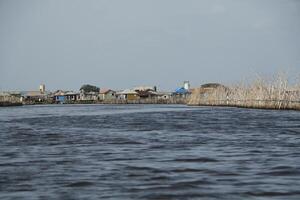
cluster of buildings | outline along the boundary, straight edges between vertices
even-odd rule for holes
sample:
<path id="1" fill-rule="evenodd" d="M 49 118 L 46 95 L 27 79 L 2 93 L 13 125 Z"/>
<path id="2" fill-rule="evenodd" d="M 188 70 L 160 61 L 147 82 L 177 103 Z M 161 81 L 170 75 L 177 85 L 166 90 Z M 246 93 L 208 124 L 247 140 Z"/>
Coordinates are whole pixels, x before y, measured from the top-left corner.
<path id="1" fill-rule="evenodd" d="M 2 95 L 9 96 L 13 95 L 15 98 L 19 98 L 23 104 L 53 103 L 90 103 L 95 102 L 112 103 L 141 102 L 155 102 L 159 101 L 166 102 L 168 101 L 172 103 L 176 100 L 182 100 L 187 98 L 191 93 L 190 85 L 189 81 L 184 81 L 183 85 L 171 92 L 164 92 L 158 91 L 157 86 L 142 86 L 129 89 L 120 90 L 106 89 L 100 88 L 99 91 L 86 91 L 82 88 L 79 92 L 58 90 L 53 92 L 46 91 L 46 88 L 44 84 L 40 85 L 39 90 L 35 91 L 7 92 Z"/>

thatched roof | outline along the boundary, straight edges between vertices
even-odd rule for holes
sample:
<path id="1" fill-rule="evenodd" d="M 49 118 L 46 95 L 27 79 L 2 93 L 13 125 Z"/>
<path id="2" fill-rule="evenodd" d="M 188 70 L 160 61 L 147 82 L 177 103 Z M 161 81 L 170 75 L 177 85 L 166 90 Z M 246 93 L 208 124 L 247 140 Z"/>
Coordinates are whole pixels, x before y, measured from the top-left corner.
<path id="1" fill-rule="evenodd" d="M 138 86 L 140 87 L 136 87 L 132 90 L 139 91 L 150 91 L 150 90 L 154 91 L 156 89 L 154 87 L 150 86 Z"/>
<path id="2" fill-rule="evenodd" d="M 224 85 L 217 83 L 209 83 L 201 85 L 201 88 L 213 88 L 213 89 L 221 87 L 226 88 Z"/>
<path id="3" fill-rule="evenodd" d="M 154 91 L 150 90 L 145 90 L 147 91 L 136 91 L 140 97 L 144 97 L 155 96 L 158 94 Z"/>

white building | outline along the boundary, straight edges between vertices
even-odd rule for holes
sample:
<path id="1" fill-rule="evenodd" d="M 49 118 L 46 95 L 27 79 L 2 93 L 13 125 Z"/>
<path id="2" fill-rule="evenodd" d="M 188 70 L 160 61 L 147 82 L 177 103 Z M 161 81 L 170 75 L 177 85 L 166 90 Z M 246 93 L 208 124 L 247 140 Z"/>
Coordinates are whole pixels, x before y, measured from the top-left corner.
<path id="1" fill-rule="evenodd" d="M 190 88 L 190 82 L 188 81 L 184 81 L 184 82 L 183 86 L 185 90 L 189 90 Z"/>

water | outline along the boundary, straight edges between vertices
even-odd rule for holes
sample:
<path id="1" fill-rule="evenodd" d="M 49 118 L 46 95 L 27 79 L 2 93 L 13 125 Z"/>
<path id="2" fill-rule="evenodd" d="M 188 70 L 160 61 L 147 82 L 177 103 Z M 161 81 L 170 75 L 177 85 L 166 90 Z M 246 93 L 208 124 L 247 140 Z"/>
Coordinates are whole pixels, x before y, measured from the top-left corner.
<path id="1" fill-rule="evenodd" d="M 155 105 L 52 105 L 50 106 L 27 106 L 11 108 L 0 108 L 0 199 L 141 199 L 300 199 L 300 112 L 290 111 L 272 111 L 231 108 L 219 108 Z"/>

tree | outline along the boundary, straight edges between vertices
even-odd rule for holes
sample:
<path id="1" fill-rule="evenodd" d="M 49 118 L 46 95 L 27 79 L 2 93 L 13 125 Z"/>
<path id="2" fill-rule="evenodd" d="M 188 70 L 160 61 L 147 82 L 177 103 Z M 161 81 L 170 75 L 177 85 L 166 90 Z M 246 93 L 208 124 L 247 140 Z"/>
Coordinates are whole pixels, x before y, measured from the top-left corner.
<path id="1" fill-rule="evenodd" d="M 92 85 L 86 84 L 85 84 L 81 86 L 80 90 L 83 90 L 85 92 L 99 92 L 100 90 L 101 89 L 97 87 Z"/>

